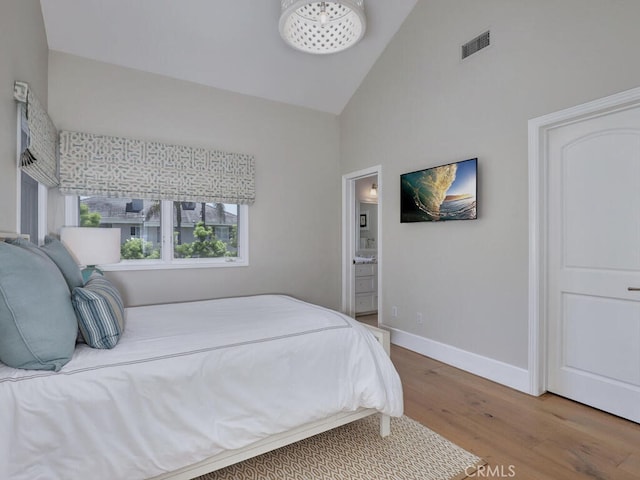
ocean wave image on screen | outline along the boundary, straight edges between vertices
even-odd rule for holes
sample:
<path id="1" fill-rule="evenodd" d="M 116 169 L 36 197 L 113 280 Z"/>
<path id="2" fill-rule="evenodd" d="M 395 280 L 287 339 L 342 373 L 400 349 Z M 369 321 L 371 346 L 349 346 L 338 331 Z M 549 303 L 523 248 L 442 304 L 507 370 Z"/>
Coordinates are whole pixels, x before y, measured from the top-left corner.
<path id="1" fill-rule="evenodd" d="M 475 219 L 477 215 L 476 190 L 476 164 L 473 160 L 433 168 L 402 175 L 401 186 L 401 221 L 407 222 Z"/>

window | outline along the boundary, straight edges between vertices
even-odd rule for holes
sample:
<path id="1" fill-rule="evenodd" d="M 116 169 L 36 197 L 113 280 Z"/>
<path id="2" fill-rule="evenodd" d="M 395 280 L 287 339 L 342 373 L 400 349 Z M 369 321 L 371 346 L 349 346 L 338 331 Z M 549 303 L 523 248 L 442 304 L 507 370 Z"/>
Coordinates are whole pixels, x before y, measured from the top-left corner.
<path id="1" fill-rule="evenodd" d="M 121 228 L 121 260 L 156 260 L 161 258 L 161 252 L 162 248 L 160 240 L 161 236 L 159 201 L 154 201 L 96 196 L 84 196 L 79 199 L 78 209 L 79 213 L 79 227 Z"/>
<path id="2" fill-rule="evenodd" d="M 30 239 L 33 243 L 38 244 L 39 233 L 38 222 L 38 202 L 39 198 L 38 191 L 38 182 L 25 173 L 20 171 L 21 184 L 20 189 L 21 202 L 20 207 L 20 232 L 23 234 L 28 234 Z"/>
<path id="3" fill-rule="evenodd" d="M 96 196 L 67 197 L 67 225 L 108 228 L 114 227 L 121 229 L 121 263 L 105 269 L 186 268 L 193 267 L 247 265 L 247 220 L 248 206 L 222 203 L 203 203 L 183 201 L 179 202 Z"/>
<path id="4" fill-rule="evenodd" d="M 238 224 L 238 205 L 218 203 L 173 202 L 174 212 L 173 228 L 174 250 L 174 258 L 217 258 L 224 257 L 229 258 L 238 256 L 237 234 Z M 230 235 L 228 231 L 233 231 L 236 235 Z M 225 232 L 224 236 L 219 234 Z"/>
<path id="5" fill-rule="evenodd" d="M 44 242 L 44 238 L 47 231 L 47 201 L 48 193 L 47 186 L 41 183 L 23 170 L 19 168 L 17 180 L 20 199 L 19 214 L 19 227 L 18 231 L 22 234 L 28 234 L 31 242 L 37 245 Z M 21 153 L 28 148 L 28 138 L 22 128 L 20 108 L 18 106 L 18 136 L 19 136 L 17 156 L 17 164 L 20 165 Z"/>
<path id="6" fill-rule="evenodd" d="M 28 234 L 31 242 L 37 245 L 44 242 L 44 238 L 47 232 L 47 202 L 48 190 L 46 186 L 38 182 L 23 171 L 19 171 L 19 176 L 20 180 L 19 184 L 20 194 L 20 226 L 19 230 L 21 234 Z"/>

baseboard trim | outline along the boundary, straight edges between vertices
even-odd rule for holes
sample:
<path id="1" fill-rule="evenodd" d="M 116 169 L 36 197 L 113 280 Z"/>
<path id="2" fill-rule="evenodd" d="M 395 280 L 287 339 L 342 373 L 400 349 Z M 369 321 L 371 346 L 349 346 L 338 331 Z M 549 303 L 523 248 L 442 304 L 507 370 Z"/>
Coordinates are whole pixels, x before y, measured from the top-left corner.
<path id="1" fill-rule="evenodd" d="M 413 351 L 458 368 L 525 393 L 530 393 L 530 376 L 528 370 L 470 352 L 458 348 L 385 325 L 380 327 L 391 331 L 391 343 Z"/>

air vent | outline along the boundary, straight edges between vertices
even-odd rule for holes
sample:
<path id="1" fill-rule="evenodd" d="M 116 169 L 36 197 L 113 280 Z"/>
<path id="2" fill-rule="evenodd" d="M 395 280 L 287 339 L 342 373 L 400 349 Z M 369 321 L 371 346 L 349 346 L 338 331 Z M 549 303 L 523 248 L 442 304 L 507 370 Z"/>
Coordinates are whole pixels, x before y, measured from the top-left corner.
<path id="1" fill-rule="evenodd" d="M 485 32 L 462 46 L 462 59 L 464 59 L 484 48 L 490 45 L 490 31 Z"/>

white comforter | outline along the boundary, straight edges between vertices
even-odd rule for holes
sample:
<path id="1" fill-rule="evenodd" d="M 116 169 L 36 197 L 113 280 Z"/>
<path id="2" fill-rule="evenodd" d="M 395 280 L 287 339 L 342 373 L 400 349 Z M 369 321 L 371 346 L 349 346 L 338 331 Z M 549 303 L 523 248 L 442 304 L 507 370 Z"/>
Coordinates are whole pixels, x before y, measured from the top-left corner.
<path id="1" fill-rule="evenodd" d="M 4 480 L 143 479 L 195 463 L 224 450 L 243 447 L 264 437 L 340 412 L 367 407 L 395 416 L 403 414 L 402 392 L 399 377 L 379 343 L 363 326 L 340 313 L 281 295 L 261 296 L 131 308 L 127 309 L 127 329 L 114 350 L 95 350 L 79 344 L 72 360 L 58 373 L 20 370 L 0 365 L 0 478 Z"/>

